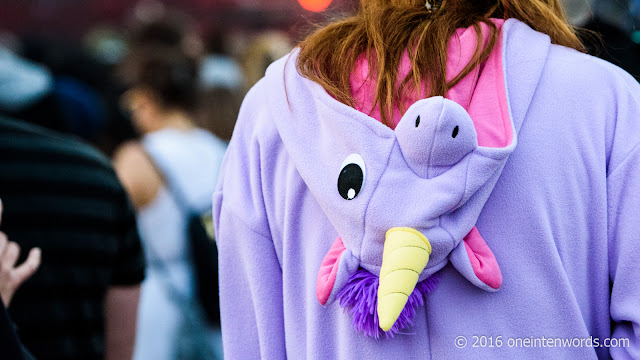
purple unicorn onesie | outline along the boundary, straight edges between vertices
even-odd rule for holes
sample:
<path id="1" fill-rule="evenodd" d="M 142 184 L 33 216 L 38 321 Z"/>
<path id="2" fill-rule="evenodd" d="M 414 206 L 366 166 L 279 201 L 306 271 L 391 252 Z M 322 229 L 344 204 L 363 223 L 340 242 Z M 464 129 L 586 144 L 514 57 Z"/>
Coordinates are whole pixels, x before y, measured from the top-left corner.
<path id="1" fill-rule="evenodd" d="M 363 60 L 352 73 L 353 107 L 339 102 L 316 83 L 301 76 L 296 69 L 296 51 L 272 64 L 264 77 L 246 96 L 223 165 L 212 208 L 219 256 L 221 315 L 225 356 L 234 359 L 437 359 L 638 358 L 640 354 L 640 290 L 636 274 L 640 272 L 637 219 L 640 215 L 640 139 L 640 87 L 630 75 L 595 58 L 550 43 L 549 37 L 514 19 L 494 22 L 500 32 L 497 46 L 486 60 L 443 97 L 409 97 L 393 116 L 394 126 L 383 125 L 374 110 L 375 79 Z M 630 347 L 517 347 L 509 339 L 558 339 L 619 337 L 631 339 Z M 455 76 L 473 56 L 478 35 L 473 28 L 459 30 L 450 44 L 446 76 Z M 474 337 L 491 338 L 493 347 L 472 346 Z M 406 58 L 399 66 L 401 75 L 411 68 Z M 594 88 L 587 74 L 603 85 Z"/>

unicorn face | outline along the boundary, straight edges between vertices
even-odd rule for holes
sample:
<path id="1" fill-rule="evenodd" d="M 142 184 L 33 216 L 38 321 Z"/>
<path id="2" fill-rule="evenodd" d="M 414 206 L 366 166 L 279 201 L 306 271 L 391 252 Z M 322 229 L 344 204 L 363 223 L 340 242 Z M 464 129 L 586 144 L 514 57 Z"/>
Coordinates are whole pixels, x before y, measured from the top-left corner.
<path id="1" fill-rule="evenodd" d="M 348 232 L 341 233 L 345 238 L 338 238 L 323 261 L 318 277 L 316 292 L 321 304 L 330 303 L 352 274 L 360 268 L 378 276 L 377 313 L 381 330 L 389 331 L 405 309 L 405 305 L 419 281 L 425 280 L 447 264 L 449 260 L 467 279 L 482 289 L 494 291 L 500 287 L 502 279 L 498 264 L 474 225 L 484 201 L 472 196 L 488 182 L 504 163 L 502 159 L 487 158 L 479 148 L 475 126 L 467 111 L 455 102 L 439 97 L 417 101 L 407 111 L 393 133 L 395 141 L 388 158 L 369 156 L 368 152 L 346 154 L 337 177 L 338 206 L 354 217 Z M 372 170 L 368 176 L 366 161 Z"/>

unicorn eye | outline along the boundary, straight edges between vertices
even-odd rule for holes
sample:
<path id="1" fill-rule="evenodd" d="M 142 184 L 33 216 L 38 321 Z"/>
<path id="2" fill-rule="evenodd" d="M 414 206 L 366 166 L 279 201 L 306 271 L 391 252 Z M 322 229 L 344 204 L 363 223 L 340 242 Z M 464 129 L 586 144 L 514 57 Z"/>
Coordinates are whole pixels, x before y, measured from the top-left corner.
<path id="1" fill-rule="evenodd" d="M 457 126 L 455 126 L 454 130 L 453 128 L 452 137 L 455 138 L 456 138 L 456 135 L 457 137 L 459 131 L 459 127 Z"/>
<path id="2" fill-rule="evenodd" d="M 366 170 L 363 158 L 358 154 L 350 154 L 344 161 L 342 165 L 337 184 L 340 195 L 347 200 L 352 200 L 359 194 L 365 179 Z"/>

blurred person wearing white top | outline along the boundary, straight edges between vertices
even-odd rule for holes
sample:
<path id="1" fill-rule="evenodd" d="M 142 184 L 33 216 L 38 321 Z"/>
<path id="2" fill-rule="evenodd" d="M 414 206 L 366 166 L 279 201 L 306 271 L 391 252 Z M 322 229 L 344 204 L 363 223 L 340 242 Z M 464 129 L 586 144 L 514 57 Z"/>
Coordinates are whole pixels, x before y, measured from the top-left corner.
<path id="1" fill-rule="evenodd" d="M 211 198 L 217 180 L 219 168 L 226 149 L 226 143 L 204 130 L 194 126 L 192 111 L 196 102 L 197 76 L 196 62 L 178 51 L 165 48 L 138 49 L 126 63 L 124 70 L 131 83 L 130 90 L 123 96 L 123 104 L 130 110 L 134 124 L 142 134 L 140 141 L 125 143 L 115 154 L 114 165 L 137 210 L 139 229 L 148 263 L 147 279 L 143 282 L 138 319 L 137 341 L 134 356 L 135 360 L 190 359 L 213 359 L 220 342 L 219 331 L 208 326 L 201 317 L 194 326 L 191 305 L 195 297 L 194 269 L 190 257 L 186 226 L 187 215 L 184 210 L 185 205 L 192 211 L 203 213 L 211 208 Z"/>

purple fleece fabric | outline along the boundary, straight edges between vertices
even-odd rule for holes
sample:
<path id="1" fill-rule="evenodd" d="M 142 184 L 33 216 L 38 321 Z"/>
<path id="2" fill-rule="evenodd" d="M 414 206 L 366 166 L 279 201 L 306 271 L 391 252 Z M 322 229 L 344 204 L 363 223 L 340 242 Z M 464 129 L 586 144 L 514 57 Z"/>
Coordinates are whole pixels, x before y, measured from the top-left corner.
<path id="1" fill-rule="evenodd" d="M 231 359 L 439 359 L 640 358 L 640 261 L 640 231 L 637 227 L 640 209 L 640 87 L 631 76 L 609 63 L 550 43 L 548 37 L 515 20 L 508 20 L 503 26 L 503 63 L 510 115 L 517 135 L 517 145 L 506 161 L 490 174 L 478 168 L 477 173 L 495 183 L 493 190 L 478 186 L 480 193 L 465 199 L 462 226 L 445 225 L 454 239 L 475 224 L 499 262 L 504 281 L 499 291 L 487 293 L 469 282 L 446 259 L 455 244 L 433 246 L 437 259 L 422 278 L 439 269 L 439 284 L 417 308 L 412 327 L 393 337 L 371 338 L 351 328 L 351 319 L 336 301 L 323 307 L 316 298 L 315 285 L 320 263 L 338 235 L 343 238 L 350 260 L 344 263 L 354 272 L 359 265 L 375 273 L 381 258 L 381 240 L 376 243 L 377 233 L 390 226 L 413 226 L 419 216 L 440 204 L 438 194 L 429 194 L 424 206 L 418 206 L 421 188 L 399 177 L 408 166 L 391 161 L 401 150 L 393 132 L 375 120 L 328 97 L 322 88 L 296 74 L 294 57 L 273 63 L 266 75 L 246 96 L 224 164 L 218 189 L 214 195 L 214 221 L 219 252 L 222 327 L 225 356 Z M 351 153 L 362 154 L 366 165 L 365 180 L 358 196 L 348 202 L 339 195 L 336 185 L 342 161 Z M 541 339 L 604 339 L 612 336 L 629 339 L 629 346 L 612 348 L 583 346 L 543 346 Z M 451 189 L 460 187 L 460 179 L 451 179 L 449 188 L 443 183 L 439 193 L 446 199 Z M 410 224 L 391 224 L 391 219 L 404 219 Z M 361 199 L 378 199 L 368 208 Z M 426 237 L 437 238 L 443 234 L 433 233 Z"/>

